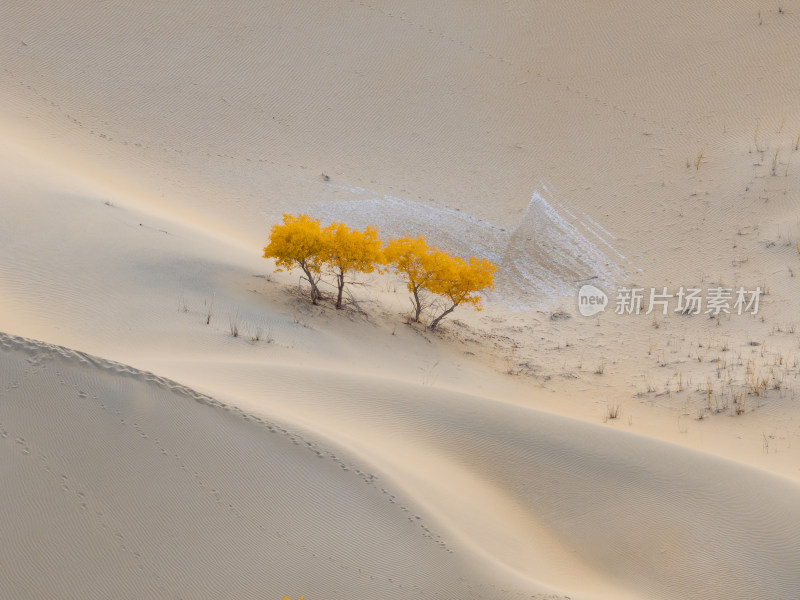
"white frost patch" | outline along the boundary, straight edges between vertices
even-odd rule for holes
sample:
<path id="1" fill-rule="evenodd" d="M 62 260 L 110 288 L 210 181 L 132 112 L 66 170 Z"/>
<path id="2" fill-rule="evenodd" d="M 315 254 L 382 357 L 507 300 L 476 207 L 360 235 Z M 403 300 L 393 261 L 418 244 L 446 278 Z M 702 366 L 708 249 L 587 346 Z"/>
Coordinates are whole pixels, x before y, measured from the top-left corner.
<path id="1" fill-rule="evenodd" d="M 377 196 L 361 188 L 349 188 L 350 192 L 366 197 L 332 202 L 323 202 L 310 206 L 306 212 L 320 219 L 323 225 L 333 221 L 346 222 L 350 227 L 361 228 L 371 224 L 377 226 L 384 240 L 407 235 L 414 237 L 421 235 L 425 237 L 430 245 L 436 246 L 461 256 L 477 255 L 499 263 L 510 238 L 510 233 L 496 225 L 455 209 L 443 208 L 386 195 Z"/>
<path id="2" fill-rule="evenodd" d="M 495 291 L 491 296 L 493 300 L 502 301 L 519 307 L 547 305 L 557 298 L 574 297 L 581 281 L 592 279 L 595 284 L 610 286 L 627 274 L 616 260 L 627 262 L 611 243 L 613 237 L 601 227 L 587 225 L 588 217 L 575 214 L 567 208 L 554 202 L 545 186 L 543 192 L 535 191 L 519 225 L 512 234 L 503 257 Z M 608 254 L 614 254 L 614 261 Z"/>

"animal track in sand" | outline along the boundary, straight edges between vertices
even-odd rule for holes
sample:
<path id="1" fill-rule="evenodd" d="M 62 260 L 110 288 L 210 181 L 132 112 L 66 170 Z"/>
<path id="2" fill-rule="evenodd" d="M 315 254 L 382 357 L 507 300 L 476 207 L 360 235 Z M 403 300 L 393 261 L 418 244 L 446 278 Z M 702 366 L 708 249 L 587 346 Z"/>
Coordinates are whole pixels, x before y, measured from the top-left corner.
<path id="1" fill-rule="evenodd" d="M 59 358 L 98 368 L 102 371 L 144 382 L 214 408 L 220 408 L 238 418 L 271 433 L 278 433 L 294 444 L 309 451 L 318 458 L 330 460 L 346 472 L 355 475 L 366 484 L 376 488 L 377 476 L 343 460 L 336 453 L 323 449 L 319 444 L 259 416 L 251 415 L 237 407 L 218 401 L 171 380 L 121 364 L 64 348 L 13 336 L 0 332 L 0 349 L 20 350 L 28 354 L 32 369 L 46 369 L 47 362 Z M 160 439 L 152 435 L 143 420 L 129 416 L 121 407 L 114 407 L 91 391 L 75 386 L 75 397 L 94 406 L 97 410 L 111 413 L 123 429 L 130 428 L 140 443 L 145 444 L 158 456 L 172 460 L 178 472 L 190 477 L 200 489 L 211 497 L 214 506 L 238 519 L 243 519 L 262 534 L 284 539 L 286 544 L 311 555 L 311 549 L 302 547 L 302 542 L 290 540 L 289 532 L 272 532 L 257 515 L 238 505 L 235 498 L 227 496 L 222 488 L 200 469 L 194 466 L 191 457 L 186 457 L 164 445 Z M 56 474 L 46 460 L 40 456 L 43 471 L 73 499 L 81 513 L 91 515 L 99 528 L 113 535 L 117 545 L 135 559 L 139 572 L 160 581 L 154 568 L 147 564 L 140 551 L 126 542 L 122 532 L 115 530 L 105 518 L 103 512 L 81 486 L 69 479 L 66 473 Z M 432 541 L 449 555 L 454 553 L 438 534 L 434 533 L 425 523 L 421 515 L 411 513 L 410 509 L 397 503 L 396 496 L 384 487 L 379 490 L 389 504 L 407 514 L 408 521 L 419 528 L 423 537 Z M 333 557 L 325 557 L 343 570 L 354 571 L 356 567 Z M 14 438 L 18 445 L 28 448 L 25 438 L 17 434 Z M 67 384 L 60 371 L 56 371 L 62 386 Z M 0 431 L 9 435 L 1 422 Z M 401 587 L 401 582 L 390 582 Z M 323 556 L 311 556 L 321 560 Z"/>
<path id="2" fill-rule="evenodd" d="M 58 489 L 68 497 L 85 517 L 92 520 L 97 530 L 107 532 L 118 548 L 130 556 L 136 565 L 138 571 L 141 575 L 160 580 L 160 576 L 154 569 L 153 565 L 148 565 L 140 552 L 132 550 L 130 546 L 126 544 L 124 536 L 121 532 L 114 529 L 105 518 L 104 512 L 98 508 L 98 504 L 90 498 L 79 482 L 74 481 L 67 473 L 57 471 L 53 469 L 47 456 L 31 446 L 22 434 L 14 434 L 14 439 L 16 443 L 23 446 L 22 453 L 29 456 L 33 455 L 37 460 L 42 478 L 51 486 Z M 3 428 L 3 438 L 7 438 L 9 432 Z M 1 422 L 0 427 L 4 427 Z"/>

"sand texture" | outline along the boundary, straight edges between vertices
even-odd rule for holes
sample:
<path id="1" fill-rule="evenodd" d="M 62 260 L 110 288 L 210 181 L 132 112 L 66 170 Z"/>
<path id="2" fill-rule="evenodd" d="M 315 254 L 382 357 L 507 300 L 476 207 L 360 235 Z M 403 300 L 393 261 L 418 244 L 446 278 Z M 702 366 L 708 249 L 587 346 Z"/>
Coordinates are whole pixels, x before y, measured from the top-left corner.
<path id="1" fill-rule="evenodd" d="M 796 600 L 800 595 L 800 230 L 800 3 L 766 3 L 390 1 L 165 3 L 80 0 L 56 6 L 9 0 L 0 9 L 0 535 L 0 598 L 173 598 L 707 600 Z M 273 223 L 300 212 L 357 227 L 376 225 L 383 239 L 418 234 L 453 254 L 486 257 L 500 266 L 481 313 L 461 306 L 435 332 L 411 322 L 405 284 L 390 272 L 362 276 L 336 311 L 327 274 L 320 306 L 311 305 L 298 271 L 280 271 L 261 255 Z M 685 314 L 675 308 L 677 289 L 761 289 L 758 311 Z M 610 307 L 591 318 L 580 314 L 576 292 L 587 282 L 608 293 Z M 643 289 L 641 314 L 615 313 L 620 288 Z M 650 289 L 672 293 L 668 310 L 647 312 Z"/>

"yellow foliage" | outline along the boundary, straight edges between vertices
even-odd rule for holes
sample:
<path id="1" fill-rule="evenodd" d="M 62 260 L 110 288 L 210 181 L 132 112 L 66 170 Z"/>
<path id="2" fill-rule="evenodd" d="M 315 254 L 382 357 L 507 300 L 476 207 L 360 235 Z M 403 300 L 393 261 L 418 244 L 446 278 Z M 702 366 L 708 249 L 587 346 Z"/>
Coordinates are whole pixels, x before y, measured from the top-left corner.
<path id="1" fill-rule="evenodd" d="M 432 274 L 425 266 L 426 259 L 431 250 L 428 246 L 426 240 L 422 237 L 412 238 L 407 236 L 401 238 L 390 240 L 384 250 L 386 262 L 394 267 L 399 272 L 405 276 L 408 290 L 412 292 L 429 281 Z"/>
<path id="2" fill-rule="evenodd" d="M 390 241 L 384 251 L 388 263 L 404 276 L 409 292 L 413 294 L 413 301 L 417 322 L 423 306 L 419 293 L 424 290 L 443 296 L 450 301 L 451 306 L 433 321 L 431 328 L 435 328 L 439 321 L 461 303 L 471 303 L 480 311 L 480 290 L 493 288 L 493 276 L 498 267 L 484 259 L 471 258 L 467 261 L 441 250 L 429 247 L 423 237 L 404 237 Z"/>
<path id="3" fill-rule="evenodd" d="M 325 237 L 322 232 L 319 220 L 304 214 L 295 216 L 283 214 L 283 224 L 277 224 L 272 227 L 269 244 L 264 248 L 263 258 L 274 258 L 279 269 L 291 269 L 298 265 L 303 271 L 306 279 L 311 286 L 311 294 L 312 302 L 316 304 L 319 295 L 318 284 L 321 262 L 321 256 L 325 246 Z"/>
<path id="4" fill-rule="evenodd" d="M 321 261 L 332 269 L 336 278 L 338 293 L 336 307 L 341 308 L 342 296 L 347 274 L 356 272 L 372 273 L 376 266 L 383 263 L 382 244 L 378 236 L 377 227 L 369 226 L 363 231 L 354 230 L 341 223 L 333 223 L 322 230 L 323 240 L 323 247 L 321 253 Z"/>
<path id="5" fill-rule="evenodd" d="M 382 264 L 381 242 L 378 236 L 377 227 L 369 226 L 363 231 L 354 230 L 341 223 L 333 223 L 322 230 L 325 242 L 322 257 L 323 261 L 338 270 L 345 271 L 357 271 L 367 273 L 373 272 L 376 264 Z"/>
<path id="6" fill-rule="evenodd" d="M 324 240 L 319 220 L 304 214 L 295 217 L 284 213 L 283 218 L 283 224 L 277 224 L 272 227 L 269 244 L 264 248 L 264 258 L 274 258 L 277 265 L 282 268 L 291 269 L 297 264 L 306 263 L 312 270 L 319 271 L 319 264 L 318 259 L 324 244 Z"/>
<path id="7" fill-rule="evenodd" d="M 498 267 L 486 259 L 471 257 L 466 261 L 458 257 L 448 255 L 442 252 L 441 256 L 437 256 L 434 268 L 435 275 L 429 288 L 433 292 L 445 296 L 454 304 L 469 303 L 474 305 L 479 311 L 481 298 L 478 292 L 485 289 L 494 289 L 493 277 Z"/>
<path id="8" fill-rule="evenodd" d="M 316 304 L 320 294 L 317 284 L 324 266 L 335 275 L 338 292 L 336 307 L 341 308 L 343 291 L 348 276 L 356 272 L 371 273 L 388 263 L 404 277 L 415 311 L 415 320 L 419 322 L 420 314 L 426 306 L 420 293 L 426 290 L 444 298 L 449 302 L 431 324 L 432 329 L 460 304 L 467 303 L 480 310 L 480 291 L 493 288 L 493 277 L 498 267 L 487 260 L 473 257 L 466 260 L 429 246 L 423 237 L 404 237 L 391 240 L 382 251 L 377 228 L 369 226 L 362 231 L 352 229 L 342 223 L 334 223 L 322 229 L 319 220 L 304 214 L 295 216 L 284 214 L 282 223 L 272 227 L 268 245 L 264 249 L 264 258 L 274 258 L 278 270 L 300 267 L 311 287 L 311 299 Z"/>
<path id="9" fill-rule="evenodd" d="M 426 240 L 422 237 L 412 238 L 408 236 L 391 240 L 384 249 L 385 262 L 394 267 L 396 271 L 404 276 L 407 288 L 413 297 L 412 301 L 415 311 L 415 321 L 418 321 L 423 308 L 420 292 L 427 288 L 434 275 L 431 265 L 431 253 L 435 250 L 428 247 Z"/>
<path id="10" fill-rule="evenodd" d="M 479 292 L 485 289 L 494 289 L 494 274 L 498 267 L 486 259 L 471 257 L 466 261 L 459 257 L 452 256 L 444 252 L 440 252 L 435 255 L 435 262 L 433 266 L 434 276 L 429 288 L 432 292 L 445 297 L 450 301 L 451 306 L 443 311 L 431 324 L 431 330 L 435 328 L 442 319 L 459 305 L 463 303 L 472 304 L 476 310 L 481 310 Z"/>

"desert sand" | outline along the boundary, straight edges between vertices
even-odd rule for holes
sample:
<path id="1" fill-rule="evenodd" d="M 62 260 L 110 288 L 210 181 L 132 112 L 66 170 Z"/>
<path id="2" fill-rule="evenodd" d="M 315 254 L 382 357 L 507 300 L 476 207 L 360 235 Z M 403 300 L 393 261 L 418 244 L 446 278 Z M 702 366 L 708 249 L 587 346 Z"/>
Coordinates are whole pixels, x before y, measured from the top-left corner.
<path id="1" fill-rule="evenodd" d="M 800 597 L 800 111 L 800 5 L 755 3 L 412 2 L 216 3 L 202 7 L 108 0 L 49 7 L 12 0 L 0 9 L 0 468 L 0 596 L 4 598 L 354 598 L 791 599 Z M 500 266 L 481 313 L 462 306 L 434 332 L 410 323 L 405 286 L 392 273 L 364 276 L 345 309 L 310 304 L 297 272 L 280 272 L 261 255 L 271 228 L 285 212 L 378 227 L 383 238 L 418 234 L 454 254 L 485 256 Z M 762 289 L 757 313 L 683 314 L 677 310 L 616 314 L 618 289 L 633 288 L 675 291 L 682 287 Z M 610 305 L 592 318 L 580 314 L 577 291 L 587 281 L 608 293 Z"/>

